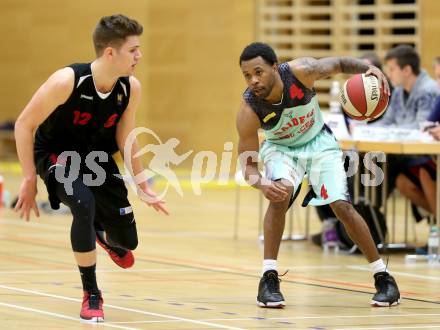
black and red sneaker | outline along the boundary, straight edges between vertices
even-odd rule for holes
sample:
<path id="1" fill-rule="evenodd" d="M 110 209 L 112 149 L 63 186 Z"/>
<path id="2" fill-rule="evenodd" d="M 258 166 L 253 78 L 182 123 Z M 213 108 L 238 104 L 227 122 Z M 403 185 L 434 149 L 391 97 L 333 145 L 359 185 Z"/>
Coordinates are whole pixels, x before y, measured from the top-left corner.
<path id="1" fill-rule="evenodd" d="M 126 249 L 119 247 L 113 247 L 109 245 L 101 239 L 99 235 L 97 235 L 96 242 L 108 253 L 110 257 L 119 267 L 124 268 L 129 268 L 133 266 L 134 262 L 134 256 L 131 250 Z"/>
<path id="2" fill-rule="evenodd" d="M 104 322 L 104 314 L 102 304 L 103 306 L 103 299 L 100 291 L 98 294 L 91 294 L 85 290 L 84 293 L 81 312 L 80 311 L 80 316 L 81 320 L 92 322 Z"/>

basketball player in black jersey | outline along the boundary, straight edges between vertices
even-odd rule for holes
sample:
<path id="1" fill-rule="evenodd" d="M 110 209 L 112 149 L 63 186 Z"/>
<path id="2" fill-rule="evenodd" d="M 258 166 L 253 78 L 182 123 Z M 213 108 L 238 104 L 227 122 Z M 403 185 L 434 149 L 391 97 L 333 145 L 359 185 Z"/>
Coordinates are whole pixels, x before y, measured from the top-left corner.
<path id="1" fill-rule="evenodd" d="M 71 230 L 71 244 L 80 271 L 84 293 L 80 318 L 91 321 L 103 321 L 102 296 L 97 284 L 95 272 L 96 264 L 96 242 L 105 249 L 115 263 L 124 268 L 132 267 L 134 260 L 132 252 L 138 244 L 136 225 L 123 180 L 118 175 L 118 168 L 111 155 L 119 150 L 123 154 L 126 138 L 135 126 L 135 115 L 140 99 L 141 86 L 138 80 L 132 75 L 135 67 L 141 57 L 139 37 L 144 29 L 138 22 L 122 15 L 114 15 L 101 18 L 92 36 L 97 57 L 92 63 L 71 65 L 55 72 L 37 91 L 16 121 L 15 134 L 18 154 L 24 176 L 15 210 L 28 221 L 32 209 L 38 217 L 39 213 L 35 202 L 37 174 L 45 181 L 52 207 L 58 209 L 60 201 L 69 207 L 73 215 Z M 168 213 L 160 201 L 144 182 L 137 185 L 139 193 L 150 198 L 144 200 L 157 211 Z M 89 169 L 93 164 L 105 170 L 104 182 L 88 184 L 84 178 L 91 174 L 102 177 L 103 172 Z M 141 161 L 133 156 L 138 148 L 134 143 L 131 154 L 132 176 L 143 171 Z M 69 177 L 77 178 L 68 185 L 57 178 L 60 170 Z M 99 150 L 98 164 L 91 163 L 95 160 Z M 32 134 L 36 128 L 35 141 Z"/>

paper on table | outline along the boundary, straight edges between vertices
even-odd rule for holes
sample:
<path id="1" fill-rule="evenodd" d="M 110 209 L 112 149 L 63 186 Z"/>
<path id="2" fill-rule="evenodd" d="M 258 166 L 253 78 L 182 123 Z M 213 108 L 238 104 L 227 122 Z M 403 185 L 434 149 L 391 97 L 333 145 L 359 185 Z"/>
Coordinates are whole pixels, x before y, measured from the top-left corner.
<path id="1" fill-rule="evenodd" d="M 417 129 L 410 129 L 391 127 L 374 127 L 366 125 L 364 126 L 354 126 L 352 129 L 352 139 L 359 141 L 370 141 L 393 142 L 407 142 L 411 141 L 416 142 L 431 142 L 435 140 L 428 132 L 423 132 Z"/>
<path id="2" fill-rule="evenodd" d="M 344 116 L 342 113 L 335 113 L 325 112 L 323 111 L 322 113 L 324 121 L 327 125 L 332 131 L 336 138 L 337 139 L 342 139 L 346 140 L 351 138 L 349 131 L 348 131 Z"/>

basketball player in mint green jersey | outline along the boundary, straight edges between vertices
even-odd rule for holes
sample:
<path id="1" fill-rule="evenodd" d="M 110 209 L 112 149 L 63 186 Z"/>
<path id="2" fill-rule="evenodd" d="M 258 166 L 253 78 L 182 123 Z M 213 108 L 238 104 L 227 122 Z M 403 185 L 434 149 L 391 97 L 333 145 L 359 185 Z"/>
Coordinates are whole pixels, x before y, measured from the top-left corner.
<path id="1" fill-rule="evenodd" d="M 337 217 L 343 224 L 348 234 L 365 256 L 370 264 L 375 281 L 376 292 L 372 298 L 371 305 L 378 306 L 388 306 L 397 305 L 400 301 L 400 294 L 395 280 L 387 271 L 386 266 L 379 255 L 365 220 L 357 213 L 351 204 L 347 189 L 347 182 L 342 159 L 342 153 L 330 129 L 324 124 L 314 88 L 314 81 L 342 73 L 350 74 L 363 73 L 376 76 L 383 85 L 385 92 L 390 93 L 387 81 L 380 69 L 353 58 L 341 57 L 324 58 L 319 60 L 312 58 L 299 58 L 289 62 L 278 64 L 276 54 L 271 47 L 263 43 L 253 43 L 245 47 L 240 57 L 240 66 L 248 87 L 244 93 L 237 119 L 237 127 L 239 135 L 239 151 L 245 178 L 251 185 L 260 190 L 270 202 L 264 219 L 264 254 L 263 269 L 258 291 L 257 304 L 262 307 L 282 308 L 286 304 L 280 288 L 277 270 L 277 257 L 285 223 L 285 214 L 299 191 L 304 175 L 308 173 L 311 190 L 304 201 L 303 205 L 330 205 Z M 257 157 L 251 153 L 258 153 L 265 166 L 265 178 L 258 171 Z M 264 130 L 265 140 L 260 148 L 258 136 L 258 129 Z"/>

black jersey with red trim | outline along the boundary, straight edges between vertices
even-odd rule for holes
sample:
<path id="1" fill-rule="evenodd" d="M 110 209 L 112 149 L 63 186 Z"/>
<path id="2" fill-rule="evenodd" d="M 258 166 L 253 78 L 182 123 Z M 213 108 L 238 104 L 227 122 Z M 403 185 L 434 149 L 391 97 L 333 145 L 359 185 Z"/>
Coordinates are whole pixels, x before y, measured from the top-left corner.
<path id="1" fill-rule="evenodd" d="M 90 63 L 81 63 L 68 66 L 74 70 L 75 79 L 72 93 L 66 102 L 58 107 L 37 129 L 35 137 L 35 150 L 58 154 L 64 151 L 75 151 L 84 156 L 91 151 L 104 151 L 110 154 L 115 153 L 119 149 L 116 142 L 116 127 L 129 102 L 130 94 L 130 85 L 128 77 L 122 77 L 117 80 L 110 93 L 104 94 L 97 92 L 93 78 Z"/>

